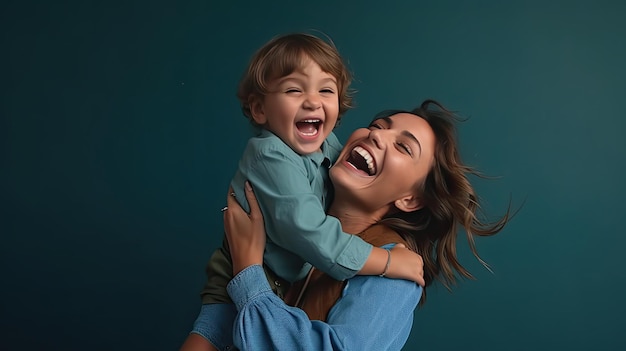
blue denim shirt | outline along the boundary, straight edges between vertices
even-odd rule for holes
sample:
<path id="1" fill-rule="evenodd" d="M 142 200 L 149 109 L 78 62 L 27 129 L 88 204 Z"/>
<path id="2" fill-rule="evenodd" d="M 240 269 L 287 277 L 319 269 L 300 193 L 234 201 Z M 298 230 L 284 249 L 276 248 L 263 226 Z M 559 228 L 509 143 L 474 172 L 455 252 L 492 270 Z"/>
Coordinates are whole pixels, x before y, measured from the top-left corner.
<path id="1" fill-rule="evenodd" d="M 319 321 L 310 321 L 304 311 L 287 305 L 272 292 L 261 266 L 253 265 L 240 272 L 229 284 L 227 289 L 236 306 L 238 312 L 234 326 L 234 345 L 242 351 L 257 350 L 308 350 L 315 351 L 338 350 L 401 350 L 409 336 L 413 321 L 413 314 L 422 293 L 422 288 L 415 283 L 405 280 L 383 278 L 376 276 L 359 276 L 349 279 L 340 299 L 330 311 L 327 323 Z"/>
<path id="2" fill-rule="evenodd" d="M 306 155 L 299 155 L 279 138 L 268 130 L 262 130 L 259 135 L 249 140 L 235 175 L 231 183 L 237 199 L 244 209 L 249 212 L 249 208 L 244 191 L 244 184 L 247 179 L 251 182 L 265 220 L 266 231 L 268 239 L 264 256 L 265 262 L 278 276 L 292 282 L 304 278 L 310 268 L 310 264 L 338 280 L 343 280 L 354 276 L 362 267 L 369 256 L 373 246 L 356 236 L 344 233 L 337 218 L 325 214 L 325 206 L 328 181 L 328 169 L 336 159 L 341 149 L 341 144 L 332 132 L 322 145 L 322 151 Z"/>

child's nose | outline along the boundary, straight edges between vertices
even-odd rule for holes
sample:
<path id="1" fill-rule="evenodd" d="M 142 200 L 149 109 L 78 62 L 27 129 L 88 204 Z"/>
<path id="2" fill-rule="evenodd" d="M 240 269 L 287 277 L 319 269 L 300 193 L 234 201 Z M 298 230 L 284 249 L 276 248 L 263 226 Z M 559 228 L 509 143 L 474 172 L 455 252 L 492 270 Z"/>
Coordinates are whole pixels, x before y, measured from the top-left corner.
<path id="1" fill-rule="evenodd" d="M 317 109 L 321 107 L 321 101 L 319 97 L 315 94 L 308 94 L 304 102 L 304 107 L 310 109 Z"/>

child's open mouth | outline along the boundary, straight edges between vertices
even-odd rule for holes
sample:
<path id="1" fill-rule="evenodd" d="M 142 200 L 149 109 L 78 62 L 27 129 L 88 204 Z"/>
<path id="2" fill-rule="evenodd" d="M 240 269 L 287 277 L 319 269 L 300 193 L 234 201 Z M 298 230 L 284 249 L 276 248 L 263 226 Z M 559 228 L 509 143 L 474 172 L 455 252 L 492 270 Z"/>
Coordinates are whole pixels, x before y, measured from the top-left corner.
<path id="1" fill-rule="evenodd" d="M 322 123 L 321 119 L 307 119 L 295 123 L 298 130 L 303 136 L 310 137 L 314 137 L 319 133 L 319 129 Z"/>

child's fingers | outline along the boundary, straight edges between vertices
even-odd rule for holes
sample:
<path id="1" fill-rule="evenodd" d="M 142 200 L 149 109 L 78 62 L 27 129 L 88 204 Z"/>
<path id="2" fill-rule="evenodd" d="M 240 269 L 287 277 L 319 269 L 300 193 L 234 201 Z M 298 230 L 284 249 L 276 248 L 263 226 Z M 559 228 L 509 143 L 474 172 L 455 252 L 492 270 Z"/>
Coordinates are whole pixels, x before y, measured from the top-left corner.
<path id="1" fill-rule="evenodd" d="M 418 279 L 417 284 L 422 287 L 425 287 L 425 278 L 424 280 L 423 275 L 424 274 L 420 275 Z"/>
<path id="2" fill-rule="evenodd" d="M 419 285 L 423 287 L 425 286 L 425 280 L 423 276 L 423 257 L 407 248 L 405 244 L 401 243 L 397 243 L 392 250 L 397 250 L 398 254 L 402 255 L 407 254 L 405 257 L 412 257 L 408 262 L 415 262 L 408 265 L 403 265 L 401 269 L 405 270 L 405 273 L 401 274 L 403 278 L 411 280 L 415 282 Z M 392 260 L 392 265 L 394 263 Z"/>

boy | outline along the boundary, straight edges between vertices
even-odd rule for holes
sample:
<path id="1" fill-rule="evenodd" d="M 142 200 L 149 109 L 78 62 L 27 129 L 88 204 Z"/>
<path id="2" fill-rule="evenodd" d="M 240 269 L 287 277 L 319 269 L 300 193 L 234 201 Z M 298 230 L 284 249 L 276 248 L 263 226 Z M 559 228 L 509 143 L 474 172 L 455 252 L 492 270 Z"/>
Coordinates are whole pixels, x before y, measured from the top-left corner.
<path id="1" fill-rule="evenodd" d="M 336 159 L 341 149 L 341 145 L 332 131 L 342 115 L 350 108 L 351 98 L 349 88 L 351 77 L 341 57 L 334 46 L 314 36 L 306 34 L 289 34 L 272 40 L 259 49 L 253 57 L 239 85 L 238 96 L 244 113 L 259 130 L 259 135 L 250 139 L 231 184 L 236 198 L 247 212 L 249 207 L 244 194 L 244 184 L 246 180 L 252 184 L 264 216 L 268 240 L 264 256 L 267 276 L 276 293 L 282 297 L 289 284 L 305 277 L 311 265 L 339 280 L 348 279 L 356 274 L 377 275 L 415 279 L 412 275 L 399 269 L 405 264 L 390 266 L 391 252 L 374 247 L 356 236 L 343 233 L 338 220 L 325 214 L 329 193 L 328 169 Z M 226 286 L 232 277 L 232 267 L 227 242 L 213 254 L 207 268 L 208 280 L 202 292 L 203 307 L 192 332 L 182 350 L 226 349 L 231 345 L 232 325 L 236 311 L 226 291 Z M 397 255 L 403 263 L 418 262 L 418 255 L 401 253 Z M 198 336 L 210 341 L 211 346 Z"/>

